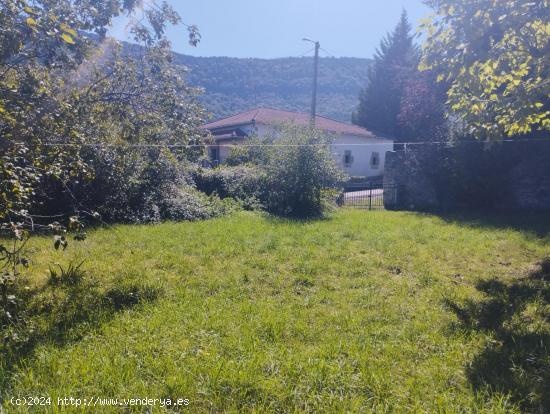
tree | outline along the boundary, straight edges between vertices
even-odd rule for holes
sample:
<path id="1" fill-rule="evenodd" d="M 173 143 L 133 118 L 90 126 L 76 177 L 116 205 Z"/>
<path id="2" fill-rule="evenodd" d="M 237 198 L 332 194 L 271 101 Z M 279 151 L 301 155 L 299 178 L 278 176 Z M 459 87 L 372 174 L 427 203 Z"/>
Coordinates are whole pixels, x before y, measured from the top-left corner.
<path id="1" fill-rule="evenodd" d="M 447 87 L 443 82 L 437 83 L 435 73 L 427 71 L 425 72 L 416 72 L 415 76 L 410 78 L 405 82 L 403 94 L 401 101 L 400 111 L 398 115 L 398 122 L 404 136 L 410 141 L 447 141 L 449 138 L 449 131 L 448 122 L 446 118 L 446 95 Z"/>
<path id="2" fill-rule="evenodd" d="M 78 0 L 2 0 L 0 7 L 0 234 L 9 233 L 12 237 L 9 243 L 0 244 L 0 330 L 15 325 L 17 317 L 13 310 L 18 300 L 15 293 L 20 267 L 27 263 L 22 250 L 29 236 L 27 229 L 36 230 L 40 225 L 55 232 L 54 248 L 67 247 L 66 230 L 81 231 L 82 225 L 75 213 L 83 207 L 77 202 L 61 206 L 61 216 L 68 223 L 37 223 L 33 214 L 41 202 L 55 202 L 57 194 L 49 191 L 56 186 L 69 193 L 71 185 L 79 181 L 92 179 L 95 173 L 88 149 L 130 142 L 195 143 L 198 137 L 193 128 L 199 123 L 200 114 L 182 77 L 170 64 L 169 43 L 164 35 L 167 25 L 181 23 L 179 15 L 165 2 L 148 1 L 144 7 L 139 0 L 82 1 Z M 105 34 L 112 19 L 124 13 L 140 13 L 130 26 L 135 41 L 143 45 L 143 54 L 134 58 L 117 54 L 116 47 L 110 48 Z M 179 156 L 163 149 L 153 154 L 159 166 L 165 159 L 174 160 Z M 189 41 L 195 45 L 200 38 L 195 26 L 189 26 Z M 151 169 L 144 168 L 146 175 L 159 179 Z"/>
<path id="3" fill-rule="evenodd" d="M 398 119 L 400 111 L 402 98 L 404 94 L 406 81 L 414 74 L 418 61 L 418 50 L 414 43 L 414 37 L 411 33 L 411 28 L 406 11 L 403 11 L 400 21 L 394 30 L 382 40 L 374 58 L 374 62 L 368 73 L 368 85 L 360 92 L 359 106 L 352 116 L 353 123 L 382 134 L 397 138 L 403 138 L 403 132 Z"/>
<path id="4" fill-rule="evenodd" d="M 72 97 L 73 107 L 78 109 L 79 126 L 86 143 L 79 152 L 90 172 L 90 178 L 81 173 L 61 183 L 56 179 L 46 193 L 47 198 L 41 204 L 41 216 L 63 211 L 63 205 L 73 208 L 82 205 L 101 213 L 104 219 L 114 221 L 156 220 L 164 218 L 153 213 L 168 194 L 163 190 L 166 183 L 186 185 L 190 180 L 189 173 L 183 164 L 187 161 L 196 161 L 203 149 L 199 146 L 184 147 L 201 143 L 204 133 L 198 129 L 203 122 L 204 110 L 198 102 L 198 91 L 185 83 L 185 70 L 172 64 L 170 51 L 163 46 L 137 48 L 131 53 L 119 52 L 115 44 L 113 53 L 106 62 L 91 66 L 92 73 L 81 88 L 75 85 Z"/>
<path id="5" fill-rule="evenodd" d="M 448 99 L 451 117 L 468 127 L 466 132 L 480 139 L 498 139 L 504 136 L 513 137 L 550 129 L 550 0 L 476 0 L 472 1 L 452 0 L 427 0 L 426 3 L 434 9 L 435 15 L 423 23 L 426 40 L 420 69 L 437 71 L 439 81 L 444 81 L 449 84 Z"/>
<path id="6" fill-rule="evenodd" d="M 321 216 L 325 211 L 331 198 L 335 199 L 334 190 L 347 178 L 336 165 L 329 148 L 330 139 L 320 131 L 295 125 L 289 125 L 281 131 L 277 139 L 277 146 L 266 146 L 262 148 L 267 152 L 264 157 L 265 161 L 265 190 L 264 203 L 268 211 L 274 214 L 292 217 L 305 218 Z"/>
<path id="7" fill-rule="evenodd" d="M 182 20 L 166 2 L 158 4 L 150 1 L 145 9 L 136 0 L 110 0 L 90 3 L 70 0 L 47 1 L 5 0 L 0 4 L 0 136 L 0 219 L 9 222 L 28 210 L 41 189 L 41 183 L 44 178 L 54 178 L 62 182 L 78 174 L 89 172 L 81 156 L 81 144 L 97 141 L 93 133 L 97 125 L 89 122 L 98 111 L 98 103 L 103 103 L 109 110 L 101 109 L 104 114 L 110 110 L 111 121 L 120 121 L 121 111 L 137 101 L 137 96 L 124 89 L 129 82 L 117 84 L 117 89 L 101 96 L 98 101 L 96 91 L 118 73 L 102 71 L 97 65 L 103 58 L 97 56 L 98 47 L 105 47 L 104 37 L 108 26 L 113 18 L 125 13 L 139 12 L 144 14 L 143 18 L 136 19 L 132 27 L 135 41 L 143 44 L 160 58 L 155 64 L 161 77 L 166 73 L 158 68 L 166 67 L 168 42 L 164 35 L 167 24 L 177 24 Z M 168 118 L 175 122 L 165 128 L 179 133 L 188 120 L 184 114 L 186 110 L 177 110 L 176 115 Z M 190 42 L 196 44 L 199 38 L 195 26 L 189 26 Z M 97 42 L 89 33 L 96 33 Z M 169 104 L 163 103 L 167 114 Z M 159 122 L 150 118 L 151 124 Z M 127 117 L 126 124 L 132 124 Z"/>

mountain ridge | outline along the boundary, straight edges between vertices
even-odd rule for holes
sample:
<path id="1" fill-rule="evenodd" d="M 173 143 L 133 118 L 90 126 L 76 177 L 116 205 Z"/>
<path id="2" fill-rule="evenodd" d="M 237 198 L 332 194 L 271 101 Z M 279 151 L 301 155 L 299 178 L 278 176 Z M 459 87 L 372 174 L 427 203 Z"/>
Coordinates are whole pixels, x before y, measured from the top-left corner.
<path id="1" fill-rule="evenodd" d="M 257 107 L 266 107 L 303 112 L 310 112 L 313 77 L 313 59 L 309 57 L 294 57 L 270 59 L 222 57 L 199 57 L 174 53 L 174 63 L 185 66 L 189 69 L 187 78 L 190 85 L 203 88 L 205 93 L 200 98 L 211 115 L 210 120 L 222 118 Z M 320 57 L 319 62 L 319 74 L 317 108 L 319 114 L 339 121 L 350 122 L 352 112 L 357 105 L 359 92 L 366 83 L 368 70 L 371 60 L 362 58 L 336 57 Z"/>
<path id="2" fill-rule="evenodd" d="M 210 114 L 208 121 L 230 116 L 257 107 L 264 107 L 301 112 L 309 112 L 311 107 L 311 99 L 313 83 L 313 57 L 292 57 L 268 59 L 261 58 L 211 57 L 199 57 L 173 52 L 173 62 L 189 69 L 186 76 L 189 86 L 202 88 L 204 92 L 200 99 Z M 372 59 L 349 57 L 319 57 L 319 66 L 317 108 L 317 114 L 339 121 L 351 123 L 351 115 L 357 105 L 360 91 L 367 84 L 367 75 Z M 138 52 L 141 46 L 132 43 L 122 42 L 125 53 L 133 54 Z"/>

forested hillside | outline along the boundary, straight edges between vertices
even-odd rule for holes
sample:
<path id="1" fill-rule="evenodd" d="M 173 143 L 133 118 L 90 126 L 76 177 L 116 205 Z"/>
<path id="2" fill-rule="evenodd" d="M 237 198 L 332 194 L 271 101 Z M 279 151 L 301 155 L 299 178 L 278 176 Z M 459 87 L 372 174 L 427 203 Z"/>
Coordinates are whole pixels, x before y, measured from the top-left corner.
<path id="1" fill-rule="evenodd" d="M 306 112 L 310 110 L 312 83 L 313 61 L 311 57 L 270 59 L 244 59 L 224 57 L 195 57 L 177 54 L 175 59 L 176 63 L 188 66 L 190 70 L 188 81 L 191 85 L 200 86 L 206 90 L 202 100 L 214 119 L 229 115 L 258 106 L 264 106 Z M 359 90 L 365 85 L 370 60 L 354 58 L 320 58 L 319 73 L 318 113 L 341 121 L 350 122 L 352 110 L 357 106 Z"/>

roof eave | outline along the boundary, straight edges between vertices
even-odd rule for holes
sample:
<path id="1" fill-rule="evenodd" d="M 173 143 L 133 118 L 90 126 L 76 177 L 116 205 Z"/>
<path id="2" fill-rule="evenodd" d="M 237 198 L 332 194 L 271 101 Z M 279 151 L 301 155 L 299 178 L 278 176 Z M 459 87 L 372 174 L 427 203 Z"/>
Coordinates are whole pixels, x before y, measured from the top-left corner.
<path id="1" fill-rule="evenodd" d="M 372 139 L 381 140 L 390 142 L 394 142 L 394 140 L 392 138 L 382 137 L 372 134 L 373 135 L 367 135 L 352 133 L 342 133 L 344 134 L 353 136 L 361 138 L 365 138 Z"/>
<path id="2" fill-rule="evenodd" d="M 225 137 L 215 138 L 215 142 L 230 141 L 234 141 L 243 140 L 247 138 L 248 137 L 244 137 L 237 136 L 233 137 Z"/>
<path id="3" fill-rule="evenodd" d="M 237 123 L 220 125 L 220 126 L 209 127 L 208 124 L 201 126 L 202 129 L 205 129 L 211 131 L 224 128 L 232 128 L 241 126 L 252 125 L 254 124 L 254 120 L 249 120 L 251 121 Z"/>

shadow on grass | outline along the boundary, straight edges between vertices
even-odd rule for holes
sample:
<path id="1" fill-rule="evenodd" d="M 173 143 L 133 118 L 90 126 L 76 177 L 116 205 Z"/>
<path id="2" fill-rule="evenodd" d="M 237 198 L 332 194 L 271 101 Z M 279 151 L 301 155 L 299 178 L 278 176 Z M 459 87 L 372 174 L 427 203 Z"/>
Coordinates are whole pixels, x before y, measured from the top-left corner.
<path id="1" fill-rule="evenodd" d="M 495 279 L 478 282 L 477 289 L 485 294 L 488 298 L 478 302 L 470 300 L 460 304 L 447 300 L 446 304 L 457 316 L 463 329 L 486 332 L 491 335 L 491 339 L 481 353 L 476 356 L 467 369 L 467 375 L 474 389 L 490 393 L 507 393 L 525 412 L 542 413 L 550 413 L 550 258 L 549 258 L 539 264 L 526 276 L 512 283 L 504 283 Z"/>
<path id="2" fill-rule="evenodd" d="M 11 373 L 22 363 L 31 358 L 35 348 L 41 344 L 54 343 L 59 346 L 78 341 L 91 333 L 101 324 L 113 318 L 117 313 L 144 303 L 155 301 L 162 294 L 159 288 L 121 282 L 115 287 L 107 290 L 101 289 L 98 281 L 77 268 L 69 277 L 57 277 L 52 273 L 48 283 L 38 289 L 30 291 L 21 289 L 17 294 L 19 305 L 18 312 L 20 316 L 17 323 L 1 333 L 3 337 L 0 346 L 0 357 L 3 361 L 0 365 L 0 388 L 4 388 L 10 380 Z"/>
<path id="3" fill-rule="evenodd" d="M 467 213 L 433 213 L 437 216 L 450 223 L 463 225 L 474 228 L 503 229 L 510 229 L 535 235 L 537 238 L 550 238 L 550 212 L 528 213 L 516 213 L 471 211 Z"/>

